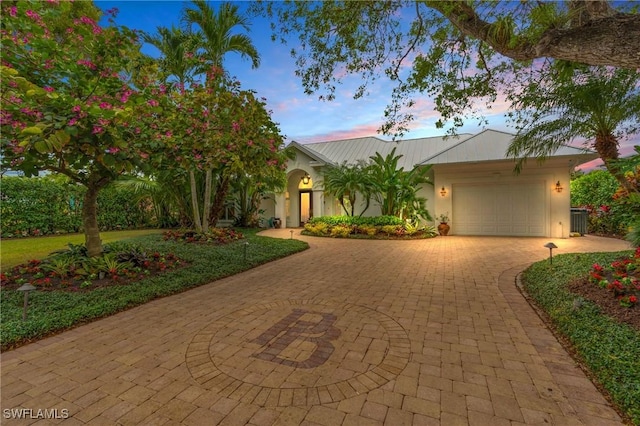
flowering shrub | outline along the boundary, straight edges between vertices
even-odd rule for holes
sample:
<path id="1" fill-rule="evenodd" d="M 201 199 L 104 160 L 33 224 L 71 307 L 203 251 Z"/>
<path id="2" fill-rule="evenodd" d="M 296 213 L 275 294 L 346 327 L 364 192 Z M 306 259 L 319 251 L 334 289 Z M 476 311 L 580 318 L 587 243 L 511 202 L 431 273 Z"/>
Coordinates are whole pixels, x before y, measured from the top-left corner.
<path id="1" fill-rule="evenodd" d="M 167 231 L 163 233 L 163 240 L 181 241 L 191 243 L 202 243 L 227 244 L 233 241 L 239 240 L 244 238 L 243 234 L 231 228 L 211 228 L 208 232 L 198 233 L 194 231 L 186 231 L 182 230 L 174 231 Z"/>
<path id="2" fill-rule="evenodd" d="M 630 308 L 637 305 L 640 294 L 640 247 L 635 252 L 632 257 L 615 261 L 608 266 L 603 266 L 598 264 L 594 264 L 589 273 L 589 282 L 609 291 L 620 301 L 620 305 Z"/>

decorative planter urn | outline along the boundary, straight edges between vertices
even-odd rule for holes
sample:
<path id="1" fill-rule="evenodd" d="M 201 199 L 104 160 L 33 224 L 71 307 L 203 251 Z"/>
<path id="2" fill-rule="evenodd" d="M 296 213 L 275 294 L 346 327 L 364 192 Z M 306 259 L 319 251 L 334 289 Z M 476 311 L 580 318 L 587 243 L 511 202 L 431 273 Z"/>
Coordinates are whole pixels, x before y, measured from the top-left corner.
<path id="1" fill-rule="evenodd" d="M 450 228 L 450 227 L 447 223 L 443 222 L 438 225 L 438 231 L 441 236 L 447 236 L 449 232 Z"/>

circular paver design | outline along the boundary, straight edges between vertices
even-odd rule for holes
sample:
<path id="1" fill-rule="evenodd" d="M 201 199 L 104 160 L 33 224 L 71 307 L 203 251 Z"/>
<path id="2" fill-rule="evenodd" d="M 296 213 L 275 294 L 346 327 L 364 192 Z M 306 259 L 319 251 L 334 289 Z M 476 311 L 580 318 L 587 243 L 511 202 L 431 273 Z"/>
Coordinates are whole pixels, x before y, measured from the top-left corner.
<path id="1" fill-rule="evenodd" d="M 200 331 L 189 344 L 186 355 L 186 364 L 193 378 L 204 387 L 229 398 L 263 406 L 305 406 L 334 402 L 376 389 L 395 377 L 406 367 L 410 352 L 410 342 L 404 329 L 389 316 L 363 306 L 304 300 L 287 300 L 254 306 L 236 311 L 217 320 Z"/>

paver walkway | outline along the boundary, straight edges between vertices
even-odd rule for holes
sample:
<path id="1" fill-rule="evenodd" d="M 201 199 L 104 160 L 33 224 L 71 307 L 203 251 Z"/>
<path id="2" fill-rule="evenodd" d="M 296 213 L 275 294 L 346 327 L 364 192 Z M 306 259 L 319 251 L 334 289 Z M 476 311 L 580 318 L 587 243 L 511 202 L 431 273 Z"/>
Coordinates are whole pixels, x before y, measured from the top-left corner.
<path id="1" fill-rule="evenodd" d="M 372 241 L 307 238 L 312 249 L 199 288 L 148 304 L 5 353 L 1 362 L 3 424 L 29 423 L 102 424 L 268 425 L 272 424 L 341 425 L 395 425 L 620 424 L 620 418 L 554 338 L 514 286 L 514 278 L 526 265 L 549 256 L 543 245 L 551 239 L 455 237 L 416 241 Z M 629 247 L 625 242 L 594 237 L 553 241 L 560 247 L 553 253 L 623 250 Z M 6 419 L 8 409 L 54 410 L 64 420 L 20 422 Z M 269 235 L 290 238 L 289 230 L 271 230 Z"/>

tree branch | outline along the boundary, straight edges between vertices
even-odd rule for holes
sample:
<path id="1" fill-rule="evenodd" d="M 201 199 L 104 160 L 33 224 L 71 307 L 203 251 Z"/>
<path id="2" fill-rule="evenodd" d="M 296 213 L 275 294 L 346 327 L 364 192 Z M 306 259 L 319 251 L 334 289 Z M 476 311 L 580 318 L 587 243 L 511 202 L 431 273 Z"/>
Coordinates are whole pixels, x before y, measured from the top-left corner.
<path id="1" fill-rule="evenodd" d="M 583 1 L 573 1 L 575 7 L 579 7 L 582 13 L 575 25 L 567 29 L 548 29 L 536 43 L 520 37 L 515 44 L 503 37 L 496 37 L 498 24 L 484 21 L 467 2 L 428 0 L 424 4 L 444 15 L 464 34 L 485 42 L 497 52 L 514 60 L 525 61 L 546 57 L 593 65 L 614 66 L 632 69 L 640 69 L 640 14 L 614 13 L 606 1 L 593 2 Z M 579 22 L 586 18 L 587 22 Z"/>

